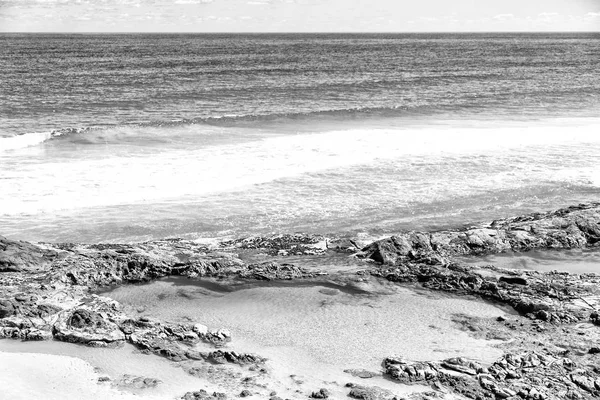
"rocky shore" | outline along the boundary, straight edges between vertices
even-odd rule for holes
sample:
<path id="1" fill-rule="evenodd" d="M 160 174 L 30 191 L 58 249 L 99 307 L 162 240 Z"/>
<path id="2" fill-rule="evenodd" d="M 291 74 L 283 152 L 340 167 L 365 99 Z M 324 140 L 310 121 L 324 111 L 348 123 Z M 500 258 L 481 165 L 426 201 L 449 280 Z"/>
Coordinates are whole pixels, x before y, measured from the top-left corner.
<path id="1" fill-rule="evenodd" d="M 382 373 L 399 383 L 429 385 L 432 392 L 416 394 L 410 398 L 526 399 L 584 399 L 600 397 L 600 344 L 599 325 L 600 275 L 514 270 L 507 270 L 493 266 L 465 266 L 454 257 L 535 250 L 590 249 L 600 247 L 600 202 L 500 220 L 456 230 L 433 232 L 407 232 L 362 246 L 356 240 L 300 234 L 245 238 L 210 246 L 192 241 L 173 239 L 131 244 L 28 243 L 0 237 L 0 337 L 24 340 L 57 340 L 95 346 L 116 346 L 127 341 L 145 352 L 157 354 L 177 362 L 191 375 L 228 374 L 245 382 L 234 396 L 278 399 L 267 386 L 252 383 L 255 377 L 269 374 L 264 357 L 227 350 L 224 344 L 233 339 L 226 329 L 210 330 L 201 323 L 175 324 L 150 318 L 127 315 L 119 303 L 98 294 L 100 290 L 121 285 L 150 281 L 169 276 L 184 276 L 191 279 L 214 278 L 230 282 L 280 280 L 358 282 L 370 279 L 380 279 L 421 289 L 471 296 L 511 307 L 516 314 L 508 318 L 488 319 L 456 316 L 456 325 L 478 337 L 502 340 L 503 356 L 490 366 L 460 357 L 428 362 L 414 362 L 391 356 L 382 361 Z M 333 254 L 348 257 L 351 268 L 334 270 L 296 265 L 304 257 L 327 257 Z M 393 399 L 393 393 L 375 387 L 349 385 L 348 396 L 361 399 Z M 206 392 L 181 393 L 184 399 L 225 398 L 226 394 Z M 327 391 L 316 389 L 303 397 L 329 398 Z M 192 348 L 201 341 L 212 347 L 210 351 L 197 351 Z M 130 378 L 135 385 L 156 384 L 154 380 Z"/>

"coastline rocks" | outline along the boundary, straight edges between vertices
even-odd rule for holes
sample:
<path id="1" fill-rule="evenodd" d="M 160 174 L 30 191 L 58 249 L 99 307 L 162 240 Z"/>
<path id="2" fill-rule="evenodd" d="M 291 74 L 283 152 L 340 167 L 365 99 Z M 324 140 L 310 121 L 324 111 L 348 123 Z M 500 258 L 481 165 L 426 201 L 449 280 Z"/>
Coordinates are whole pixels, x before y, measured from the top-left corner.
<path id="1" fill-rule="evenodd" d="M 579 275 L 557 272 L 521 271 L 519 275 L 509 276 L 512 272 L 491 266 L 475 268 L 461 266 L 453 262 L 443 266 L 408 263 L 393 267 L 384 266 L 372 268 L 364 272 L 394 282 L 418 284 L 424 288 L 462 294 L 475 295 L 509 305 L 520 313 L 534 319 L 538 319 L 555 323 L 570 323 L 581 321 L 594 320 L 596 313 L 594 305 L 600 305 L 600 277 L 593 274 Z"/>
<path id="2" fill-rule="evenodd" d="M 220 242 L 220 247 L 225 249 L 252 250 L 258 250 L 272 256 L 303 255 L 312 255 L 321 254 L 325 252 L 327 248 L 327 240 L 324 236 L 298 233 L 296 234 L 284 234 L 268 236 L 257 236 Z"/>
<path id="3" fill-rule="evenodd" d="M 217 351 L 208 353 L 206 357 L 207 360 L 217 364 L 233 363 L 242 365 L 249 364 L 263 364 L 267 360 L 257 355 L 250 354 L 240 353 L 233 351 L 225 351 L 219 350 Z"/>
<path id="4" fill-rule="evenodd" d="M 455 358 L 437 362 L 410 362 L 390 357 L 383 362 L 386 372 L 390 377 L 404 384 L 427 383 L 436 388 L 446 388 L 469 398 L 484 398 L 508 399 L 518 396 L 518 398 L 536 400 L 583 399 L 593 397 L 600 397 L 600 378 L 595 366 L 579 365 L 569 358 L 553 356 L 530 351 L 519 354 L 507 353 L 488 368 L 462 358 Z"/>
<path id="5" fill-rule="evenodd" d="M 312 393 L 310 397 L 310 398 L 319 399 L 328 399 L 330 395 L 329 391 L 326 389 L 322 388 L 317 391 Z"/>
<path id="6" fill-rule="evenodd" d="M 55 339 L 68 342 L 86 344 L 96 346 L 104 346 L 125 340 L 125 334 L 119 329 L 118 325 L 108 319 L 106 315 L 102 315 L 93 308 L 88 306 L 88 307 L 60 313 L 58 320 L 53 327 L 53 335 Z"/>
<path id="7" fill-rule="evenodd" d="M 426 289 L 474 296 L 510 306 L 522 316 L 518 321 L 498 320 L 494 338 L 518 338 L 498 361 L 486 367 L 460 357 L 432 362 L 412 362 L 390 357 L 384 363 L 386 376 L 406 384 L 427 384 L 438 390 L 448 390 L 472 399 L 515 398 L 545 400 L 600 397 L 600 370 L 595 359 L 600 321 L 600 275 L 529 271 L 518 272 L 492 267 L 469 267 L 453 262 L 452 256 L 538 249 L 596 248 L 600 246 L 600 202 L 507 219 L 459 230 L 426 233 L 409 232 L 374 242 L 347 259 L 354 264 L 351 269 L 333 272 L 346 279 L 382 278 L 391 282 L 411 284 Z M 214 370 L 240 368 L 267 373 L 263 357 L 222 349 L 210 352 L 197 352 L 193 346 L 202 340 L 220 348 L 232 339 L 228 330 L 209 330 L 205 325 L 167 323 L 147 317 L 132 318 L 113 300 L 93 294 L 92 290 L 130 283 L 145 282 L 168 276 L 203 277 L 256 281 L 318 278 L 326 272 L 278 262 L 284 256 L 312 256 L 352 249 L 353 243 L 331 241 L 319 235 L 294 234 L 250 238 L 224 242 L 216 248 L 181 239 L 163 240 L 134 244 L 30 244 L 0 237 L 0 337 L 28 340 L 54 339 L 96 346 L 118 345 L 127 341 L 143 351 L 181 362 L 188 372 L 208 367 Z M 354 385 L 350 394 L 354 398 L 393 399 L 392 393 Z M 186 394 L 185 399 L 224 398 L 222 394 L 199 391 Z M 368 377 L 371 373 L 349 370 L 358 377 Z M 145 383 L 133 377 L 134 385 Z"/>
<path id="8" fill-rule="evenodd" d="M 114 385 L 120 388 L 135 389 L 147 389 L 154 388 L 163 382 L 158 379 L 154 378 L 150 378 L 141 376 L 135 376 L 126 374 L 122 376 L 122 378 L 115 382 L 114 381 Z"/>
<path id="9" fill-rule="evenodd" d="M 347 396 L 354 399 L 369 400 L 399 400 L 391 391 L 375 386 L 371 387 L 353 384 L 354 383 L 350 383 L 345 386 L 352 388 Z"/>
<path id="10" fill-rule="evenodd" d="M 38 269 L 45 266 L 54 259 L 57 255 L 55 251 L 43 249 L 40 247 L 27 242 L 10 240 L 0 235 L 0 273 L 9 272 L 15 272 Z"/>
<path id="11" fill-rule="evenodd" d="M 202 389 L 194 392 L 187 392 L 180 400 L 224 400 L 228 397 L 223 393 L 218 392 L 214 392 L 210 395 L 206 390 Z"/>
<path id="12" fill-rule="evenodd" d="M 539 213 L 513 218 L 498 220 L 476 227 L 453 231 L 442 231 L 429 233 L 409 232 L 373 242 L 356 254 L 357 257 L 371 259 L 381 264 L 392 265 L 409 262 L 416 262 L 434 265 L 449 263 L 449 257 L 460 255 L 478 255 L 503 252 L 508 250 L 517 251 L 526 251 L 534 249 L 567 249 L 593 247 L 600 243 L 600 202 L 570 207 L 547 213 Z"/>

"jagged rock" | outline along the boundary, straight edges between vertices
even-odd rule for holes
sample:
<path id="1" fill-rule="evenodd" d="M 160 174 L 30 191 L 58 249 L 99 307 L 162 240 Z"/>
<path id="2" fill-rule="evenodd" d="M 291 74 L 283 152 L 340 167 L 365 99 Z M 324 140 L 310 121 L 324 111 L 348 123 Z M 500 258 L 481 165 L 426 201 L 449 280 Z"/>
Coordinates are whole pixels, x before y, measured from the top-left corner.
<path id="1" fill-rule="evenodd" d="M 10 240 L 0 235 L 0 272 L 17 272 L 25 270 L 40 269 L 48 265 L 51 261 L 57 257 L 57 252 L 51 250 L 47 250 L 27 242 Z"/>
<path id="2" fill-rule="evenodd" d="M 312 393 L 310 397 L 312 398 L 319 399 L 328 399 L 330 394 L 328 390 L 323 388 L 322 388 L 317 391 Z"/>
<path id="3" fill-rule="evenodd" d="M 259 356 L 251 354 L 239 353 L 232 351 L 228 351 L 218 350 L 214 352 L 211 352 L 207 355 L 207 359 L 215 363 L 222 364 L 228 363 L 243 364 L 263 364 L 266 360 Z"/>
<path id="4" fill-rule="evenodd" d="M 153 388 L 157 386 L 163 382 L 158 379 L 139 376 L 128 375 L 126 374 L 118 381 L 114 383 L 116 386 L 124 388 L 144 389 Z"/>
<path id="5" fill-rule="evenodd" d="M 95 311 L 81 308 L 70 312 L 64 312 L 59 315 L 59 320 L 53 325 L 53 335 L 55 339 L 62 341 L 95 345 L 108 344 L 125 340 L 125 335 L 116 324 L 104 318 Z"/>
<path id="6" fill-rule="evenodd" d="M 221 242 L 220 246 L 223 248 L 245 249 L 260 250 L 272 256 L 281 255 L 313 255 L 323 253 L 327 248 L 327 239 L 320 235 L 304 234 L 299 233 L 297 234 L 286 234 L 267 236 L 258 236 Z"/>
<path id="7" fill-rule="evenodd" d="M 224 393 L 214 392 L 210 395 L 206 390 L 202 389 L 194 392 L 188 392 L 180 399 L 185 400 L 224 400 L 228 398 Z"/>
<path id="8" fill-rule="evenodd" d="M 352 384 L 348 384 L 345 386 L 353 388 L 349 392 L 348 396 L 355 399 L 368 400 L 393 400 L 397 399 L 395 395 L 389 390 L 374 386 L 370 387 L 366 386 Z"/>
<path id="9" fill-rule="evenodd" d="M 586 336 L 598 336 L 594 330 L 580 337 L 576 323 L 600 324 L 600 277 L 596 275 L 532 271 L 513 272 L 491 266 L 469 267 L 453 262 L 453 256 L 542 249 L 598 248 L 600 244 L 600 202 L 500 220 L 464 229 L 435 232 L 408 232 L 364 246 L 356 256 L 371 261 L 360 265 L 366 268 L 352 276 L 384 278 L 392 282 L 407 282 L 427 289 L 477 296 L 510 306 L 524 316 L 520 321 L 530 321 L 526 328 L 506 319 L 493 322 L 505 326 L 504 338 L 518 332 L 523 337 L 539 337 L 544 346 L 550 337 L 542 332 L 551 331 L 567 344 L 555 343 L 555 351 L 518 344 L 487 369 L 459 357 L 438 362 L 415 363 L 393 358 L 385 360 L 385 369 L 388 376 L 405 383 L 428 384 L 437 389 L 443 388 L 470 398 L 519 398 L 553 400 L 575 398 L 587 399 L 598 395 L 600 380 L 593 350 L 597 343 Z M 136 319 L 126 315 L 116 302 L 89 294 L 92 289 L 152 280 L 170 275 L 260 280 L 306 279 L 321 276 L 324 272 L 279 262 L 284 255 L 312 255 L 338 250 L 335 243 L 321 236 L 296 234 L 242 239 L 223 243 L 216 248 L 181 239 L 153 241 L 135 244 L 49 244 L 37 245 L 0 238 L 0 337 L 30 340 L 59 339 L 101 346 L 126 340 L 143 350 L 186 363 L 217 363 L 262 364 L 262 357 L 226 351 L 202 353 L 189 347 L 202 339 L 220 346 L 231 338 L 225 331 L 213 331 L 202 325 L 170 324 L 144 317 Z"/>
<path id="10" fill-rule="evenodd" d="M 458 255 L 498 253 L 509 250 L 524 251 L 535 249 L 561 249 L 584 248 L 596 245 L 599 241 L 600 208 L 598 203 L 590 203 L 550 212 L 495 221 L 477 227 L 454 231 L 444 231 L 428 233 L 408 232 L 375 242 L 362 249 L 358 256 L 371 259 L 382 264 L 393 265 L 409 262 L 420 262 L 434 265 L 447 263 L 449 257 Z"/>
<path id="11" fill-rule="evenodd" d="M 14 305 L 10 300 L 4 299 L 0 299 L 0 318 L 5 318 L 16 314 L 16 308 Z"/>
<path id="12" fill-rule="evenodd" d="M 365 379 L 372 378 L 376 376 L 380 376 L 382 374 L 369 371 L 362 369 L 347 369 L 343 371 L 350 374 L 353 376 Z"/>

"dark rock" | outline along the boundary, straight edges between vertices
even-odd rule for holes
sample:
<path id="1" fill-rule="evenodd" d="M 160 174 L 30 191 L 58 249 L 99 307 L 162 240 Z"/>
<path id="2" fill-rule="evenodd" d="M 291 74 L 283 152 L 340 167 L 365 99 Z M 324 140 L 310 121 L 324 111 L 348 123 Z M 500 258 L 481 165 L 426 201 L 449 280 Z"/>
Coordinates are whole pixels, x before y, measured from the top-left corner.
<path id="1" fill-rule="evenodd" d="M 499 282 L 504 282 L 509 284 L 522 285 L 527 285 L 527 281 L 525 278 L 517 276 L 503 276 L 499 278 Z"/>
<path id="2" fill-rule="evenodd" d="M 4 299 L 0 299 L 0 318 L 5 318 L 16 314 L 16 309 L 14 305 L 11 301 Z"/>
<path id="3" fill-rule="evenodd" d="M 252 396 L 252 393 L 248 390 L 242 390 L 241 394 L 240 392 L 240 397 L 247 397 Z"/>
<path id="4" fill-rule="evenodd" d="M 53 260 L 58 256 L 55 251 L 43 249 L 38 246 L 26 242 L 10 240 L 0 235 L 0 272 L 14 272 L 25 271 L 44 268 Z"/>
<path id="5" fill-rule="evenodd" d="M 319 399 L 325 399 L 329 398 L 330 393 L 329 392 L 327 389 L 322 388 L 318 390 L 320 391 L 314 392 L 312 393 L 310 397 L 312 398 Z"/>
<path id="6" fill-rule="evenodd" d="M 370 387 L 359 385 L 355 385 L 353 384 L 348 396 L 355 399 L 370 400 L 395 400 L 396 398 L 393 393 L 388 390 L 377 387 Z"/>
<path id="7" fill-rule="evenodd" d="M 105 320 L 96 312 L 90 311 L 83 309 L 78 309 L 73 312 L 67 321 L 67 325 L 71 327 L 79 329 L 90 328 L 102 328 L 106 326 Z"/>
<path id="8" fill-rule="evenodd" d="M 599 240 L 600 212 L 598 203 L 590 203 L 551 212 L 494 221 L 490 224 L 483 224 L 477 227 L 453 231 L 442 231 L 430 233 L 408 232 L 377 241 L 364 248 L 358 255 L 386 265 L 396 265 L 400 263 L 421 261 L 431 265 L 444 264 L 449 256 L 461 255 L 498 253 L 509 250 L 518 251 L 526 251 L 534 249 L 559 249 L 585 248 L 595 245 Z M 523 284 L 521 280 L 513 284 Z"/>
<path id="9" fill-rule="evenodd" d="M 600 348 L 598 347 L 591 347 L 588 351 L 589 354 L 600 354 Z"/>
<path id="10" fill-rule="evenodd" d="M 188 392 L 180 399 L 185 400 L 223 400 L 228 397 L 223 393 L 218 392 L 214 392 L 210 395 L 206 390 L 202 389 L 194 392 Z"/>
<path id="11" fill-rule="evenodd" d="M 231 363 L 240 364 L 263 364 L 266 360 L 259 356 L 251 354 L 239 353 L 232 351 L 228 351 L 219 350 L 210 353 L 206 356 L 208 360 L 219 364 Z"/>

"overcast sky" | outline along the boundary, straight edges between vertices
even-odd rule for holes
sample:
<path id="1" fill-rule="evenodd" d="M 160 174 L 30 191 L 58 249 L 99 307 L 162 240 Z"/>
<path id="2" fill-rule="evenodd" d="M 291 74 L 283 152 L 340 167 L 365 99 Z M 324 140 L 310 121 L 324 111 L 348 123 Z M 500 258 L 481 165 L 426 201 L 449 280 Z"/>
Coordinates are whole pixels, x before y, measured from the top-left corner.
<path id="1" fill-rule="evenodd" d="M 600 31 L 600 0 L 0 0 L 0 31 L 91 32 L 276 32 L 372 32 L 447 31 Z"/>

